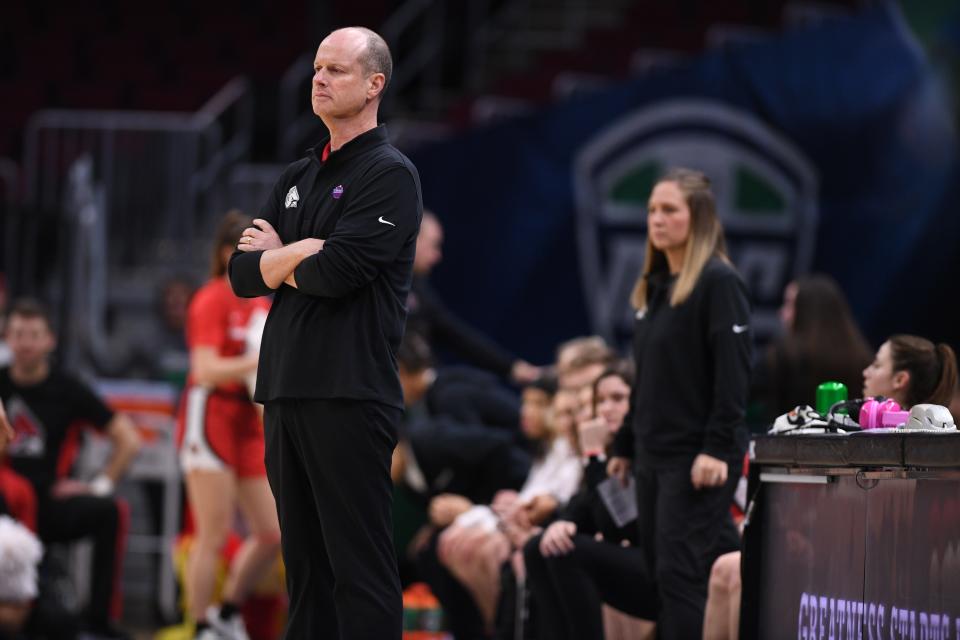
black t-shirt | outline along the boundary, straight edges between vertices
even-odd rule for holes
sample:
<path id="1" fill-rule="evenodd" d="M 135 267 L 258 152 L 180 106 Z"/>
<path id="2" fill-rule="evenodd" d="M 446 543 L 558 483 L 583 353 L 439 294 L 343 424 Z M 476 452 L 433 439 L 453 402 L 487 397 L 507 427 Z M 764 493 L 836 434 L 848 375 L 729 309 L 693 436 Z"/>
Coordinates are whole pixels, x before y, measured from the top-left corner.
<path id="1" fill-rule="evenodd" d="M 284 171 L 259 215 L 275 228 L 284 245 L 308 238 L 326 239 L 322 250 L 302 261 L 294 272 L 297 288 L 282 283 L 276 292 L 263 333 L 255 396 L 259 403 L 285 398 L 341 398 L 377 401 L 400 408 L 404 407 L 395 356 L 403 333 L 422 204 L 419 177 L 411 161 L 389 144 L 385 128 L 381 126 L 359 135 L 323 160 L 320 153 L 322 145 Z M 273 293 L 264 282 L 259 265 L 262 252 L 237 252 L 230 258 L 229 275 L 234 292 L 241 297 L 255 297 Z"/>
<path id="2" fill-rule="evenodd" d="M 9 368 L 0 369 L 0 394 L 16 436 L 8 447 L 7 454 L 11 467 L 30 481 L 40 499 L 47 495 L 52 484 L 69 470 L 76 452 L 81 431 L 85 426 L 103 430 L 113 417 L 113 412 L 87 385 L 71 375 L 53 370 L 44 381 L 32 386 L 16 385 L 11 378 Z"/>

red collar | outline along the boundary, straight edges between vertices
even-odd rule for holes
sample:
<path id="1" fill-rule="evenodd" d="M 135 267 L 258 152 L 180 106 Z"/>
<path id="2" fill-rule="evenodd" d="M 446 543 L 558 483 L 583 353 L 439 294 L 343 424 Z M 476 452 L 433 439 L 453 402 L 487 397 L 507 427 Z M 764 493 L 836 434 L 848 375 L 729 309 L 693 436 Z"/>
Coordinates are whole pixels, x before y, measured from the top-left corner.
<path id="1" fill-rule="evenodd" d="M 322 162 L 326 162 L 331 152 L 329 140 L 325 145 L 321 153 L 321 158 Z"/>

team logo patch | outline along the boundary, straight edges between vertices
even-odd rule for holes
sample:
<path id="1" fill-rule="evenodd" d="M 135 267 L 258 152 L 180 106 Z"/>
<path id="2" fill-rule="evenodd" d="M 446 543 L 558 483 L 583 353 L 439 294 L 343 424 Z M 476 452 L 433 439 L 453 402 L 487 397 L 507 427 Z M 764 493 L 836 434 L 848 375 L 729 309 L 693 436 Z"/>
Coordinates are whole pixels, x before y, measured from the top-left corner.
<path id="1" fill-rule="evenodd" d="M 294 186 L 286 193 L 285 204 L 285 208 L 296 208 L 298 204 L 300 197 L 296 186 Z"/>
<path id="2" fill-rule="evenodd" d="M 44 425 L 19 396 L 13 395 L 8 401 L 6 409 L 9 421 L 15 433 L 13 441 L 9 444 L 8 451 L 9 455 L 16 457 L 41 458 L 45 454 L 46 430 Z"/>
<path id="3" fill-rule="evenodd" d="M 582 281 L 594 331 L 620 343 L 629 339 L 638 316 L 628 300 L 642 266 L 647 236 L 646 203 L 655 181 L 670 167 L 682 166 L 704 171 L 711 180 L 731 257 L 751 292 L 754 303 L 752 331 L 762 342 L 778 329 L 777 309 L 783 288 L 794 275 L 810 268 L 817 224 L 818 179 L 812 164 L 794 144 L 754 115 L 715 101 L 681 99 L 654 103 L 634 111 L 597 134 L 579 150 L 574 165 L 578 239 Z"/>
<path id="4" fill-rule="evenodd" d="M 337 185 L 332 191 L 332 196 L 334 199 L 338 199 L 344 194 L 344 189 L 342 185 Z"/>

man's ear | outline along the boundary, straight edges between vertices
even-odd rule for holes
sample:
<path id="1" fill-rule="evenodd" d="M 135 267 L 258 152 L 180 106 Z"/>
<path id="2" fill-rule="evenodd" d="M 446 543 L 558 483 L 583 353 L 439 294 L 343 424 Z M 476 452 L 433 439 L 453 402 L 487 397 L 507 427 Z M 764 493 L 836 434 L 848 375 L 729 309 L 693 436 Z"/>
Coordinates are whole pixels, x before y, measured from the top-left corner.
<path id="1" fill-rule="evenodd" d="M 368 91 L 368 99 L 372 100 L 381 95 L 384 89 L 385 81 L 385 75 L 382 73 L 375 73 L 370 76 Z"/>

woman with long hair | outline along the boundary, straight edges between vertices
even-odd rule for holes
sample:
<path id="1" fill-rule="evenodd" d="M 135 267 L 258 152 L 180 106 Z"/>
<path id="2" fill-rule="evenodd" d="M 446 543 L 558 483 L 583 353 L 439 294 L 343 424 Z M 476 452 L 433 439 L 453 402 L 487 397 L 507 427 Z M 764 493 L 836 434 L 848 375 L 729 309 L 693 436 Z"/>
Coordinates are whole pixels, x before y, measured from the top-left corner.
<path id="1" fill-rule="evenodd" d="M 929 340 L 918 336 L 899 334 L 891 337 L 879 348 L 874 359 L 863 371 L 863 397 L 882 396 L 896 400 L 905 410 L 917 404 L 928 403 L 950 406 L 957 385 L 957 361 L 953 349 L 945 343 L 935 344 Z"/>
<path id="2" fill-rule="evenodd" d="M 186 332 L 190 358 L 190 369 L 179 421 L 180 455 L 196 535 L 188 559 L 186 578 L 189 612 L 197 624 L 196 638 L 204 640 L 248 638 L 238 608 L 279 552 L 280 533 L 275 503 L 265 474 L 263 428 L 259 411 L 251 399 L 246 380 L 257 368 L 258 353 L 246 352 L 248 326 L 255 314 L 268 308 L 266 299 L 243 299 L 235 296 L 227 279 L 227 263 L 244 229 L 250 225 L 250 219 L 237 210 L 226 213 L 216 232 L 211 259 L 211 279 L 196 293 L 189 305 Z M 232 562 L 219 608 L 211 606 L 220 552 L 234 524 L 234 516 L 238 506 L 250 532 Z"/>
<path id="3" fill-rule="evenodd" d="M 872 358 L 871 349 L 858 327 L 842 290 L 831 277 L 823 274 L 812 274 L 797 278 L 786 286 L 780 313 L 784 334 L 770 345 L 755 374 L 752 397 L 758 403 L 765 431 L 775 417 L 796 406 L 803 404 L 814 406 L 817 386 L 824 381 L 837 381 L 846 385 L 852 398 L 859 389 L 862 370 Z"/>
<path id="4" fill-rule="evenodd" d="M 746 288 L 729 259 L 709 180 L 702 172 L 675 168 L 657 181 L 650 196 L 647 213 L 648 233 L 643 270 L 631 297 L 636 313 L 633 347 L 637 371 L 629 425 L 619 430 L 607 471 L 625 483 L 632 464 L 637 483 L 639 546 L 644 550 L 657 596 L 658 638 L 697 638 L 702 632 L 709 569 L 715 558 L 740 546 L 729 511 L 746 448 L 745 410 L 751 369 L 750 309 Z"/>

